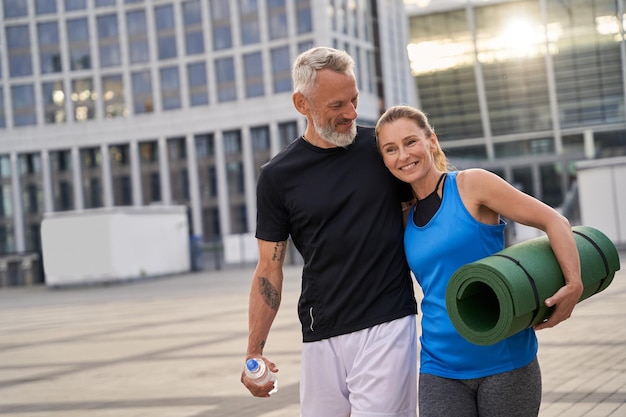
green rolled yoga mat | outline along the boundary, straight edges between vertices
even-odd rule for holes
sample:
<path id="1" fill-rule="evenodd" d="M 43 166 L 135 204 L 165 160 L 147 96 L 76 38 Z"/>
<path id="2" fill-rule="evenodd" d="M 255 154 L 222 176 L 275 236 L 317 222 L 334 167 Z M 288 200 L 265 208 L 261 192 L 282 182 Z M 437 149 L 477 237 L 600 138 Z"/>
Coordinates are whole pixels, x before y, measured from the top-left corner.
<path id="1" fill-rule="evenodd" d="M 524 329 L 540 323 L 550 315 L 552 309 L 545 306 L 544 301 L 564 285 L 564 279 L 547 237 L 543 236 L 511 246 L 495 254 L 461 267 L 452 275 L 446 290 L 446 304 L 451 321 L 459 333 L 467 340 L 478 345 L 488 345 L 493 344 Z M 581 264 L 581 273 L 584 290 L 579 302 L 605 289 L 612 282 L 615 272 L 620 269 L 619 255 L 613 242 L 599 230 L 586 226 L 575 226 L 573 230 Z"/>

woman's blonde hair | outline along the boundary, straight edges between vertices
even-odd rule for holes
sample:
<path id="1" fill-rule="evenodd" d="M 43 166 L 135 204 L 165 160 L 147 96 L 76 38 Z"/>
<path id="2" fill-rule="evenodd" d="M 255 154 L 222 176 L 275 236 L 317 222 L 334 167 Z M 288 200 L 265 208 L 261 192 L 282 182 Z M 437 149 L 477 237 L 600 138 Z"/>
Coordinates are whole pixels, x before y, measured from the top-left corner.
<path id="1" fill-rule="evenodd" d="M 426 115 L 421 111 L 410 106 L 402 105 L 398 105 L 390 108 L 385 111 L 376 124 L 375 131 L 376 139 L 378 144 L 378 139 L 380 128 L 384 125 L 403 118 L 413 120 L 425 133 L 427 138 L 429 138 L 435 133 L 433 128 L 430 124 Z M 453 169 L 446 157 L 440 145 L 438 140 L 436 140 L 436 149 L 433 155 L 435 167 L 442 172 L 446 172 Z"/>

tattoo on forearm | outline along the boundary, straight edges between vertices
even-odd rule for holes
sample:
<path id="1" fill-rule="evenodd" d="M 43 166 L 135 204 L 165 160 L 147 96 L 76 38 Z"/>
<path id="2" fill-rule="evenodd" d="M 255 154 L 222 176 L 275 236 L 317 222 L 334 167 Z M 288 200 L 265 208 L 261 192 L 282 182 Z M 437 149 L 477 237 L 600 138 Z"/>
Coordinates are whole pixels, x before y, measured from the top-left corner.
<path id="1" fill-rule="evenodd" d="M 266 304 L 273 310 L 277 311 L 280 303 L 280 296 L 278 292 L 274 286 L 270 282 L 267 278 L 261 276 L 260 281 L 260 291 Z"/>
<path id="2" fill-rule="evenodd" d="M 261 340 L 260 347 L 262 351 L 265 345 L 266 341 L 264 341 L 266 340 L 262 341 Z"/>
<path id="3" fill-rule="evenodd" d="M 282 242 L 277 242 L 274 248 L 274 253 L 272 259 L 274 261 L 284 262 L 283 261 L 286 253 L 286 249 L 287 243 L 286 241 Z"/>

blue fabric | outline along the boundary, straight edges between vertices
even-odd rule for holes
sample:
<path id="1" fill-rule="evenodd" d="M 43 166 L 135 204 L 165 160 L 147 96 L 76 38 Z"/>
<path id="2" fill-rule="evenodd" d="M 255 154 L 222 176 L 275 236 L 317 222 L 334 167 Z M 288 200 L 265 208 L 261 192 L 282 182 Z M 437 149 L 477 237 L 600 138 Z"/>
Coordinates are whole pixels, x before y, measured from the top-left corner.
<path id="1" fill-rule="evenodd" d="M 425 226 L 419 227 L 412 221 L 413 209 L 409 214 L 404 238 L 405 250 L 409 265 L 422 289 L 424 296 L 421 304 L 422 322 L 420 372 L 455 379 L 473 379 L 508 371 L 527 365 L 535 358 L 537 351 L 537 340 L 533 329 L 527 329 L 493 345 L 487 346 L 475 345 L 465 340 L 454 328 L 447 313 L 445 304 L 446 286 L 453 273 L 461 266 L 493 254 L 504 248 L 504 221 L 497 225 L 489 225 L 476 221 L 464 206 L 458 192 L 456 180 L 457 172 L 449 172 L 444 185 L 444 192 L 440 208 Z"/>

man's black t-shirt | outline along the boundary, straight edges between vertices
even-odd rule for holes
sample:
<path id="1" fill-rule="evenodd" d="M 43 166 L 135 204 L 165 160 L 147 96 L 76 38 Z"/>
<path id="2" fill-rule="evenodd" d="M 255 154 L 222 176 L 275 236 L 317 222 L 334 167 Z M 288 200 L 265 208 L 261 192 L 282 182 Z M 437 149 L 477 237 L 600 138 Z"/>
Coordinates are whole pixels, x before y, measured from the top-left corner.
<path id="1" fill-rule="evenodd" d="M 301 138 L 293 142 L 262 167 L 257 185 L 257 239 L 273 242 L 284 241 L 290 236 L 304 259 L 302 278 L 302 292 L 297 306 L 305 343 L 352 332 L 416 313 L 417 309 L 412 282 L 404 255 L 401 202 L 411 200 L 410 187 L 392 176 L 384 165 L 376 147 L 373 129 L 359 127 L 356 139 L 350 146 L 327 149 L 315 147 Z"/>

